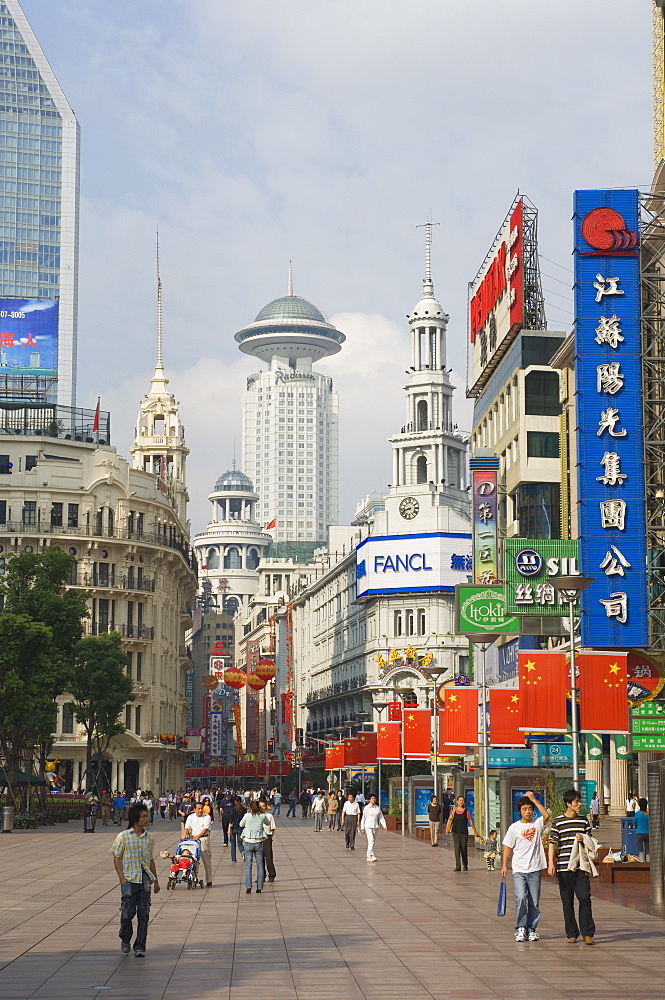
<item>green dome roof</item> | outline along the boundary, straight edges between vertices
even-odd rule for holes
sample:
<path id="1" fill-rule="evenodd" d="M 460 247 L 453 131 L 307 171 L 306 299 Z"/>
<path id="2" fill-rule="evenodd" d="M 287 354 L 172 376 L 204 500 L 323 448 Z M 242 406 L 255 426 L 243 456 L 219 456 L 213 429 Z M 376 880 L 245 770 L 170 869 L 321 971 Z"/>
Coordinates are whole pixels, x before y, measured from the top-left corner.
<path id="1" fill-rule="evenodd" d="M 290 319 L 311 320 L 325 323 L 326 319 L 320 310 L 308 300 L 300 296 L 288 295 L 274 300 L 263 307 L 256 317 L 255 322 L 270 320 L 286 320 Z"/>

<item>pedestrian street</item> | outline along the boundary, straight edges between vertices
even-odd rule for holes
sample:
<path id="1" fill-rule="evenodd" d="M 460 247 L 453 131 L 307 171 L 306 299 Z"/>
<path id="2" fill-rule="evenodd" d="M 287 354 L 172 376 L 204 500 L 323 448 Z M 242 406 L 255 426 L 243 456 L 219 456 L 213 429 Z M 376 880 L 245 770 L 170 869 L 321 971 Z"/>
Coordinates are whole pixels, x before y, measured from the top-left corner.
<path id="1" fill-rule="evenodd" d="M 596 947 L 566 943 L 558 890 L 552 879 L 544 878 L 538 943 L 515 943 L 510 875 L 507 917 L 495 916 L 500 872 L 487 872 L 481 851 L 471 851 L 471 871 L 454 873 L 452 850 L 381 831 L 377 841 L 377 864 L 366 863 L 364 836 L 357 837 L 355 852 L 345 850 L 342 833 L 314 833 L 312 821 L 277 819 L 275 848 L 276 882 L 266 883 L 261 896 L 245 894 L 242 863 L 232 864 L 217 823 L 212 836 L 213 886 L 209 889 L 166 888 L 169 861 L 156 857 L 162 891 L 154 897 L 145 959 L 121 954 L 119 936 L 119 890 L 109 849 L 118 828 L 97 826 L 95 835 L 83 835 L 79 822 L 7 835 L 3 840 L 5 866 L 0 923 L 0 1000 L 80 1000 L 105 996 L 113 1000 L 244 1000 L 257 996 L 280 1000 L 494 1000 L 573 1000 L 662 1000 L 665 965 L 664 918 L 594 896 L 597 931 Z M 179 833 L 175 823 L 156 821 L 152 828 L 157 851 L 172 850 Z"/>

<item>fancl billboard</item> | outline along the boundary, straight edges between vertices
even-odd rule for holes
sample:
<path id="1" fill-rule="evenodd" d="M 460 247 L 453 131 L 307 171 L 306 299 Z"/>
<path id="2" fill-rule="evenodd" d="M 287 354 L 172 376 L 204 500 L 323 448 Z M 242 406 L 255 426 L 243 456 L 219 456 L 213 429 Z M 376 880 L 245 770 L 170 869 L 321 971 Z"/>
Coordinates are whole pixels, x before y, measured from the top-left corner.
<path id="1" fill-rule="evenodd" d="M 58 359 L 58 300 L 30 300 L 11 298 L 0 298 L 0 374 L 30 374 L 45 373 L 56 374 Z"/>
<path id="2" fill-rule="evenodd" d="M 575 192 L 574 223 L 575 245 L 575 366 L 580 555 L 582 573 L 595 581 L 582 595 L 581 637 L 583 646 L 619 648 L 648 646 L 648 624 L 646 570 L 646 536 L 640 316 L 639 195 L 637 190 L 584 190 Z"/>
<path id="3" fill-rule="evenodd" d="M 381 536 L 370 536 L 356 547 L 357 598 L 383 593 L 400 593 L 434 591 L 453 591 L 456 585 L 468 581 L 471 571 L 471 535 L 464 533 L 434 533 Z"/>

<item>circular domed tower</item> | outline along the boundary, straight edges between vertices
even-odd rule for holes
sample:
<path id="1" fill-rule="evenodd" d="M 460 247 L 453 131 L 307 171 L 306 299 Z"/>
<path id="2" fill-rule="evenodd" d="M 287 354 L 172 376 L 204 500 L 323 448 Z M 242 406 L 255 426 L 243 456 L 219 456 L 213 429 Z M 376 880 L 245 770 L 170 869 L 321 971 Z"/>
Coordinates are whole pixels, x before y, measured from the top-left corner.
<path id="1" fill-rule="evenodd" d="M 313 303 L 294 293 L 290 271 L 288 293 L 262 307 L 255 320 L 234 335 L 240 350 L 265 362 L 270 368 L 248 376 L 243 411 L 242 464 L 255 485 L 258 496 L 257 517 L 266 525 L 274 522 L 272 556 L 302 561 L 310 558 L 316 548 L 327 542 L 327 527 L 336 521 L 338 514 L 338 400 L 330 378 L 313 369 L 313 364 L 340 351 L 346 336 L 334 327 Z"/>
<path id="2" fill-rule="evenodd" d="M 209 497 L 212 508 L 212 517 L 205 532 L 195 536 L 193 545 L 199 565 L 199 586 L 209 610 L 217 609 L 232 615 L 241 607 L 247 607 L 258 586 L 258 563 L 266 555 L 271 543 L 271 536 L 262 529 L 256 518 L 257 495 L 250 478 L 234 468 L 219 477 Z"/>

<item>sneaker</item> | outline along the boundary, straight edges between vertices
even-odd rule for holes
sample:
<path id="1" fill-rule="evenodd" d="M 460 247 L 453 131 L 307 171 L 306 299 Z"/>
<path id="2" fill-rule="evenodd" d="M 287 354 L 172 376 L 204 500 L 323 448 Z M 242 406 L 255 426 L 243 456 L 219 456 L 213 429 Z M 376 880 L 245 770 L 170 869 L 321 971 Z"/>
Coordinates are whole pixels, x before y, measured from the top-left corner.
<path id="1" fill-rule="evenodd" d="M 206 887 L 212 887 L 213 883 L 210 881 L 208 882 L 206 882 Z"/>
<path id="2" fill-rule="evenodd" d="M 145 957 L 145 950 L 141 949 L 137 949 L 133 952 L 136 958 L 141 958 Z"/>
<path id="3" fill-rule="evenodd" d="M 128 943 L 122 942 L 121 945 L 121 952 L 124 954 L 128 954 L 130 951 L 130 946 Z"/>
<path id="4" fill-rule="evenodd" d="M 539 935 L 534 929 L 528 931 L 528 941 L 533 942 L 538 941 L 539 939 Z"/>
<path id="5" fill-rule="evenodd" d="M 375 862 L 377 859 L 373 856 L 371 856 L 366 858 L 366 860 L 371 863 Z"/>
<path id="6" fill-rule="evenodd" d="M 518 942 L 525 942 L 527 939 L 526 929 L 523 927 L 519 927 L 515 933 L 515 940 Z"/>

